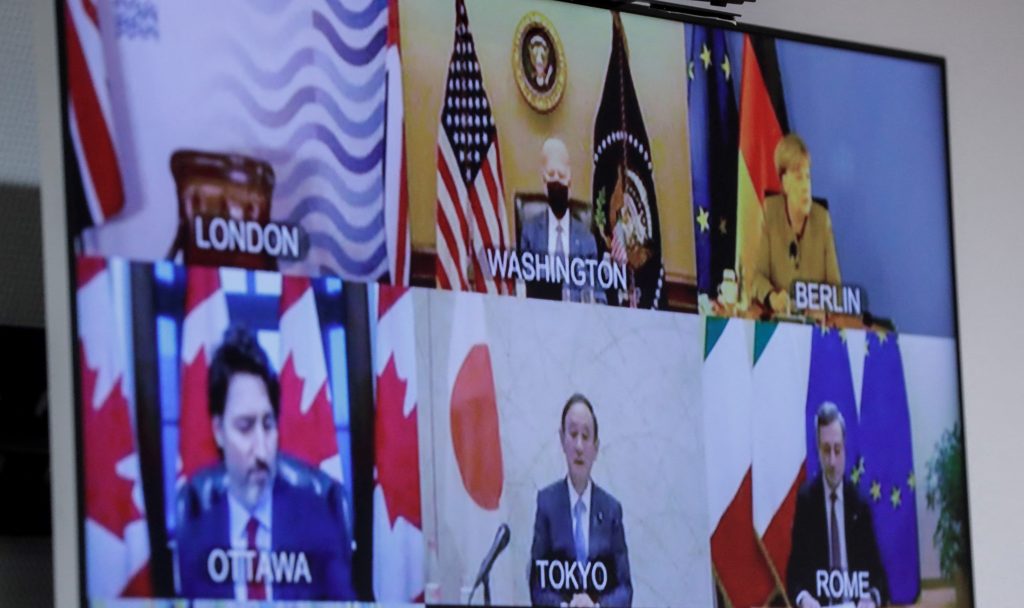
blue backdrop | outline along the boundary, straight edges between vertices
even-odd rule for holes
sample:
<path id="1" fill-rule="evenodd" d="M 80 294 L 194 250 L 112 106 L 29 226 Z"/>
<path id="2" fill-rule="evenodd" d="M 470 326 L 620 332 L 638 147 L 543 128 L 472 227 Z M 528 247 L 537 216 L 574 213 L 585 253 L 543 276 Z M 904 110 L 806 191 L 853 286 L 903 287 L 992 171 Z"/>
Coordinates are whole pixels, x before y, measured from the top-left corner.
<path id="1" fill-rule="evenodd" d="M 942 78 L 939 65 L 779 39 L 776 46 L 791 129 L 804 138 L 812 154 L 812 184 L 814 195 L 828 199 L 843 282 L 865 288 L 872 314 L 893 320 L 902 333 L 952 336 L 954 332 L 952 257 Z M 729 38 L 737 95 L 742 77 L 742 34 L 730 33 Z"/>

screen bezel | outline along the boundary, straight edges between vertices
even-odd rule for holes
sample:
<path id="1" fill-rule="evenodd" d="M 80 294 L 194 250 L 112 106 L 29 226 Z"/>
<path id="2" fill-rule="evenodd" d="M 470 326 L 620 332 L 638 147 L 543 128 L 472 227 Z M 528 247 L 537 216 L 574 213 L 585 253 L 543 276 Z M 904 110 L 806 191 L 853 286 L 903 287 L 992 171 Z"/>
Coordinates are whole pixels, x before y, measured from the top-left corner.
<path id="1" fill-rule="evenodd" d="M 73 184 L 65 179 L 73 149 L 67 135 L 66 74 L 62 12 L 64 0 L 34 3 L 33 20 L 40 133 L 40 181 L 43 227 L 45 301 L 49 398 L 54 572 L 55 601 L 57 605 L 88 606 L 85 572 L 85 541 L 82 526 L 84 514 L 83 460 L 78 445 L 82 435 L 81 398 L 79 394 L 80 362 L 74 339 L 77 333 L 75 258 L 70 207 L 66 203 L 74 196 L 78 181 Z M 953 215 L 953 187 L 950 130 L 949 89 L 946 58 L 935 55 L 743 23 L 734 23 L 635 5 L 596 0 L 550 0 L 558 2 L 728 30 L 930 64 L 939 69 L 942 96 L 947 198 L 945 209 L 949 243 L 948 266 L 951 274 L 953 325 L 957 361 L 959 413 L 964 440 L 965 489 L 968 476 L 962 349 L 956 245 Z M 969 584 L 972 606 L 976 599 L 972 569 Z M 968 523 L 970 519 L 970 493 L 964 497 Z M 968 524 L 967 541 L 970 547 L 972 538 Z M 971 563 L 975 562 L 972 546 Z"/>

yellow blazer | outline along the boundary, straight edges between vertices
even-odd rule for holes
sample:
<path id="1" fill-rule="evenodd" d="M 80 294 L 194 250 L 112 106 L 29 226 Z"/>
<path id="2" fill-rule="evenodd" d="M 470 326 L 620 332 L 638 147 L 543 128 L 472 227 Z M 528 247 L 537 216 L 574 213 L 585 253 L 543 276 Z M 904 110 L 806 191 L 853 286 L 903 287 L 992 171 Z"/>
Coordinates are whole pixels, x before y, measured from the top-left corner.
<path id="1" fill-rule="evenodd" d="M 751 288 L 752 299 L 765 303 L 769 294 L 777 290 L 791 291 L 793 281 L 842 285 L 830 215 L 827 209 L 819 203 L 813 203 L 802 238 L 797 239 L 788 222 L 785 198 L 781 195 L 772 195 L 765 199 L 763 229 L 752 273 Z"/>

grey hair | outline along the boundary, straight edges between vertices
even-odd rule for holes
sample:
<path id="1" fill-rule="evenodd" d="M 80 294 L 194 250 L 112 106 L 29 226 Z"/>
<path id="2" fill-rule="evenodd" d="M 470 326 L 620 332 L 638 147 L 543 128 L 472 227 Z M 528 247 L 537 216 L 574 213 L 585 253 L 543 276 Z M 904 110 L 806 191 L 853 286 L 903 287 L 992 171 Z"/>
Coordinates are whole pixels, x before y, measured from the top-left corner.
<path id="1" fill-rule="evenodd" d="M 820 405 L 815 417 L 816 424 L 815 431 L 816 443 L 820 442 L 820 429 L 838 420 L 842 431 L 844 442 L 846 437 L 846 424 L 843 416 L 837 405 L 829 401 L 825 401 Z"/>

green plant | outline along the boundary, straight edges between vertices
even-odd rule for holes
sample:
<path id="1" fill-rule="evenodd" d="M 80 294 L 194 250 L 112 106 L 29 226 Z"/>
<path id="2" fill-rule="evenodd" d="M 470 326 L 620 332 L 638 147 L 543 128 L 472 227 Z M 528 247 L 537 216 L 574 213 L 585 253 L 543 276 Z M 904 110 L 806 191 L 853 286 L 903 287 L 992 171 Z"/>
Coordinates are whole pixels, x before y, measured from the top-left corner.
<path id="1" fill-rule="evenodd" d="M 929 510 L 937 510 L 939 517 L 933 537 L 934 544 L 939 548 L 941 573 L 946 578 L 952 580 L 958 571 L 970 580 L 970 558 L 964 460 L 963 426 L 958 422 L 951 429 L 946 431 L 936 445 L 934 457 L 927 464 L 928 472 L 926 498 Z"/>

